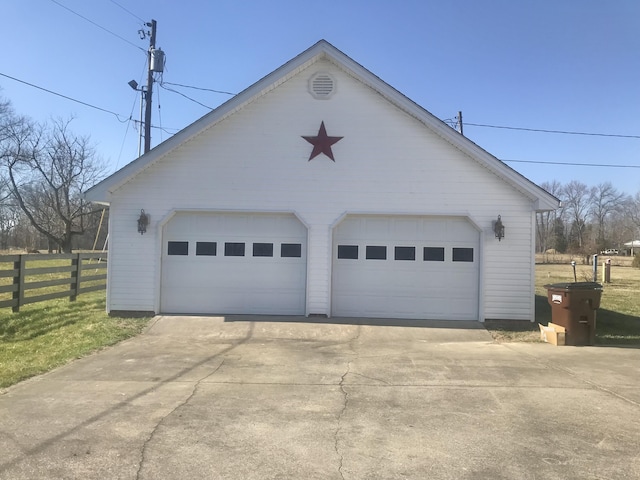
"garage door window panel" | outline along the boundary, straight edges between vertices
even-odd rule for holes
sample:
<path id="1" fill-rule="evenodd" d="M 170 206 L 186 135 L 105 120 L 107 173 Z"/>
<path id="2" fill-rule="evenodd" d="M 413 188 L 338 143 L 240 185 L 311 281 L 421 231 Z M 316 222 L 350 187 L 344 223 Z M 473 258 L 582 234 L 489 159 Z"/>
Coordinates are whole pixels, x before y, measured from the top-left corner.
<path id="1" fill-rule="evenodd" d="M 281 246 L 281 257 L 286 258 L 300 258 L 302 255 L 302 245 L 299 243 L 282 243 Z"/>
<path id="2" fill-rule="evenodd" d="M 358 259 L 358 245 L 338 245 L 338 259 Z"/>
<path id="3" fill-rule="evenodd" d="M 394 255 L 395 260 L 404 260 L 415 261 L 415 247 L 401 246 L 396 246 L 395 249 L 395 257 Z"/>
<path id="4" fill-rule="evenodd" d="M 474 253 L 473 248 L 453 248 L 452 257 L 453 262 L 474 262 Z"/>
<path id="5" fill-rule="evenodd" d="M 445 247 L 424 247 L 423 252 L 423 261 L 444 262 L 445 258 Z"/>
<path id="6" fill-rule="evenodd" d="M 273 243 L 253 243 L 253 257 L 273 257 Z"/>
<path id="7" fill-rule="evenodd" d="M 245 256 L 245 244 L 236 242 L 225 242 L 225 256 L 237 256 L 241 257 Z"/>
<path id="8" fill-rule="evenodd" d="M 366 248 L 366 260 L 387 260 L 387 246 L 375 246 L 368 245 Z"/>
<path id="9" fill-rule="evenodd" d="M 196 242 L 196 256 L 217 256 L 217 242 Z"/>
<path id="10" fill-rule="evenodd" d="M 180 255 L 184 256 L 188 255 L 188 248 L 189 242 L 185 241 L 168 241 L 167 255 Z"/>

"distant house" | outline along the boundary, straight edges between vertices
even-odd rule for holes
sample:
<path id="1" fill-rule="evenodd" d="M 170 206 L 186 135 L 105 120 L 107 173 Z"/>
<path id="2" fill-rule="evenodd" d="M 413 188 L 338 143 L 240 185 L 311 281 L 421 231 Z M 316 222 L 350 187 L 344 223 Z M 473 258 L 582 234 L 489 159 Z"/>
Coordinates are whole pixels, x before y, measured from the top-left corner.
<path id="1" fill-rule="evenodd" d="M 639 252 L 640 248 L 640 240 L 633 240 L 633 241 L 625 243 L 624 245 L 625 249 L 625 254 L 633 256 Z"/>
<path id="2" fill-rule="evenodd" d="M 87 199 L 110 205 L 110 249 L 107 308 L 110 312 L 135 311 L 173 314 L 257 314 L 469 320 L 499 319 L 534 320 L 535 213 L 557 209 L 559 201 L 441 121 L 330 44 L 322 40 L 253 85 L 86 192 Z M 138 233 L 137 222 L 143 208 L 149 219 L 145 234 Z M 496 238 L 495 223 L 504 225 L 504 237 Z"/>

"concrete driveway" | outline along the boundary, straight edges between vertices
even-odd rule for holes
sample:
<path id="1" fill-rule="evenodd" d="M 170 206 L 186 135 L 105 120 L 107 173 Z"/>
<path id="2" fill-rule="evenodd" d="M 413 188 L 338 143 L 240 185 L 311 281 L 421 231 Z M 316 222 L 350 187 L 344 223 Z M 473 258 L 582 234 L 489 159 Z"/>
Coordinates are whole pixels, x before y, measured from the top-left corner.
<path id="1" fill-rule="evenodd" d="M 424 328 L 406 321 L 403 326 L 385 326 L 384 320 L 365 325 L 343 319 L 342 324 L 312 323 L 313 319 L 234 317 L 158 317 L 145 334 L 9 389 L 0 396 L 0 479 L 419 479 L 640 479 L 640 349 L 591 347 L 556 347 L 546 344 L 495 344 L 479 323 L 429 321 Z"/>

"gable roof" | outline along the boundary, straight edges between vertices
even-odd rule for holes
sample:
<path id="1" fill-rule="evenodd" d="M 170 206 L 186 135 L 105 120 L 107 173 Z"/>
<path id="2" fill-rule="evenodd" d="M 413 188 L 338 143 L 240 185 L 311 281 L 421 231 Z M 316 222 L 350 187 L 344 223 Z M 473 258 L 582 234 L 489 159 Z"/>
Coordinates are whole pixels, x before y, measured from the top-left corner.
<path id="1" fill-rule="evenodd" d="M 171 152 L 175 148 L 231 115 L 255 99 L 273 89 L 312 64 L 322 59 L 328 60 L 347 73 L 375 91 L 398 108 L 415 118 L 432 131 L 466 154 L 532 200 L 536 210 L 543 211 L 556 209 L 560 204 L 559 200 L 477 145 L 385 82 L 325 40 L 321 40 L 314 45 L 232 98 L 135 160 L 114 173 L 85 192 L 85 197 L 89 200 L 100 203 L 110 203 L 112 193 L 142 171 L 152 165 Z"/>

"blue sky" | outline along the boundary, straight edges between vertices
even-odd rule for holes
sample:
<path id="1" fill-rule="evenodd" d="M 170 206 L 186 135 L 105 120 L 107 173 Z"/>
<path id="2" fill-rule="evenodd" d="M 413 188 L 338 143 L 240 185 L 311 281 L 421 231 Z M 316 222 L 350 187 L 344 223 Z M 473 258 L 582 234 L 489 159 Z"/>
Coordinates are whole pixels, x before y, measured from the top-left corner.
<path id="1" fill-rule="evenodd" d="M 137 157 L 138 132 L 128 118 L 139 119 L 139 95 L 126 84 L 133 78 L 141 85 L 146 82 L 146 50 L 149 41 L 138 36 L 143 21 L 157 20 L 157 45 L 167 53 L 164 81 L 236 93 L 244 89 L 323 38 L 439 118 L 452 119 L 462 110 L 466 136 L 500 159 L 539 162 L 622 165 L 628 168 L 506 162 L 534 182 L 578 180 L 591 186 L 610 180 L 621 191 L 632 194 L 640 193 L 640 138 L 539 133 L 473 126 L 477 124 L 640 137 L 640 3 L 636 0 L 540 0 L 533 2 L 506 0 L 398 0 L 248 1 L 158 0 L 16 0 L 3 3 L 0 72 L 113 112 L 118 116 L 85 107 L 0 76 L 0 95 L 11 101 L 16 111 L 38 120 L 74 115 L 73 131 L 89 135 L 112 172 Z M 153 124 L 174 133 L 199 118 L 210 110 L 156 85 L 153 103 Z M 169 86 L 213 108 L 230 99 L 228 95 Z M 169 137 L 169 132 L 153 129 L 152 146 Z M 99 27 L 63 8 L 60 4 L 96 23 Z"/>

